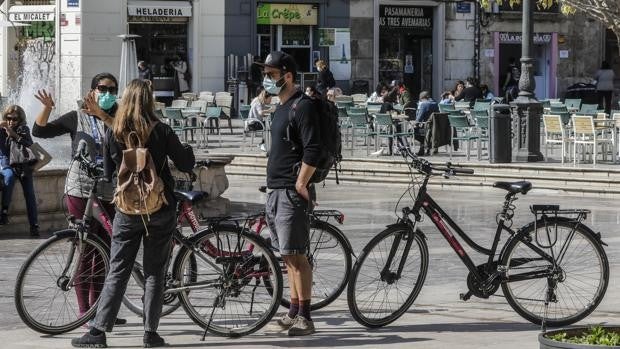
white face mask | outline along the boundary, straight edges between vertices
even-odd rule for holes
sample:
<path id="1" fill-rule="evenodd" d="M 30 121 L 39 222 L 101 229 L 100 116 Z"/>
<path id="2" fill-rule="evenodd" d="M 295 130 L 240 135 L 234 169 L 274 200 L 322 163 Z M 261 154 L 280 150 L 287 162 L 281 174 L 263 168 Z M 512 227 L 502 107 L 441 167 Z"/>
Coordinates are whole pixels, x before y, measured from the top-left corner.
<path id="1" fill-rule="evenodd" d="M 263 86 L 266 92 L 272 95 L 279 95 L 285 83 L 285 82 L 281 83 L 280 87 L 278 85 L 282 80 L 283 82 L 284 77 L 282 77 L 278 80 L 277 81 L 273 81 L 272 79 L 267 76 L 265 76 L 263 82 Z"/>

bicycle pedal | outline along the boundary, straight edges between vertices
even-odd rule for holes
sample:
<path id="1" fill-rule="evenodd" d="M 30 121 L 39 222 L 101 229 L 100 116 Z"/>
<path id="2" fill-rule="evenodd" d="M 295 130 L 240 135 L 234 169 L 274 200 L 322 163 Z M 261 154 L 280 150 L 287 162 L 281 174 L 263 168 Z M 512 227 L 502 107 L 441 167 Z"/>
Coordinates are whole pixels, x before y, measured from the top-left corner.
<path id="1" fill-rule="evenodd" d="M 472 292 L 470 291 L 466 293 L 460 293 L 459 296 L 460 300 L 464 301 L 468 301 L 471 297 L 472 296 Z"/>

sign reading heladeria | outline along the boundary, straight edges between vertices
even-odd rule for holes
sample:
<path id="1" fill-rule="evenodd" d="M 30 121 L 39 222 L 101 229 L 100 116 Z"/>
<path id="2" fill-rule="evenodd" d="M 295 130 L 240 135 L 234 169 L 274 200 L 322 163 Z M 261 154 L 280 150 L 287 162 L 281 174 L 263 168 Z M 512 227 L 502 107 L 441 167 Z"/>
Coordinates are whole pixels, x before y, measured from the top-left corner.
<path id="1" fill-rule="evenodd" d="M 161 17 L 192 17 L 192 10 L 191 6 L 136 6 L 132 6 L 131 3 L 128 7 L 128 15 L 133 16 Z"/>
<path id="2" fill-rule="evenodd" d="M 398 28 L 418 28 L 422 30 L 428 30 L 432 29 L 433 7 L 418 7 L 402 6 L 380 5 L 380 14 L 379 23 L 381 27 Z"/>

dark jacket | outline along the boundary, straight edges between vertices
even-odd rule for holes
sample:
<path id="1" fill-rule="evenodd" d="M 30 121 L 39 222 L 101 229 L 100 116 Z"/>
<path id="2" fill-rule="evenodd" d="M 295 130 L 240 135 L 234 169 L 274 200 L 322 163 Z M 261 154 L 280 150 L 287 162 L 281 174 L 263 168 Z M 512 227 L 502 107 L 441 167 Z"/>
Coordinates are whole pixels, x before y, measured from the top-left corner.
<path id="1" fill-rule="evenodd" d="M 18 138 L 16 139 L 10 137 L 5 129 L 0 129 L 0 168 L 2 169 L 10 167 L 10 148 L 12 142 L 16 142 L 25 146 L 30 147 L 33 143 L 32 136 L 31 138 L 30 130 L 24 122 L 13 129 L 18 136 Z"/>
<path id="2" fill-rule="evenodd" d="M 479 88 L 478 88 L 474 86 L 469 86 L 471 87 L 466 87 L 454 100 L 459 101 L 463 100 L 469 102 L 470 102 L 470 108 L 471 106 L 472 108 L 475 103 L 476 99 L 482 98 L 482 94 Z"/>
<path id="3" fill-rule="evenodd" d="M 323 71 L 319 72 L 317 83 L 317 90 L 323 95 L 327 94 L 325 92 L 330 88 L 336 87 L 335 86 L 335 80 L 333 76 L 333 73 L 328 69 L 330 68 L 325 68 Z"/>
<path id="4" fill-rule="evenodd" d="M 143 69 L 138 68 L 139 76 L 140 79 L 143 80 L 151 80 L 153 79 L 152 72 L 150 68 L 146 67 L 146 68 L 142 70 Z"/>
<path id="5" fill-rule="evenodd" d="M 193 151 L 191 147 L 182 145 L 178 137 L 168 124 L 158 122 L 152 131 L 148 140 L 144 146 L 148 148 L 159 176 L 163 180 L 167 201 L 170 204 L 175 202 L 173 194 L 174 190 L 174 181 L 168 163 L 168 157 L 172 160 L 176 168 L 184 172 L 188 172 L 192 170 L 195 164 L 195 159 Z M 110 128 L 106 133 L 106 140 L 104 150 L 104 169 L 106 177 L 110 179 L 114 173 L 118 171 L 122 161 L 122 151 L 126 148 L 124 144 L 118 142 L 115 138 Z"/>
<path id="6" fill-rule="evenodd" d="M 267 187 L 274 189 L 295 188 L 298 167 L 302 161 L 311 166 L 317 166 L 321 156 L 320 132 L 318 122 L 319 118 L 315 103 L 310 98 L 304 97 L 298 104 L 291 122 L 291 132 L 290 136 L 292 143 L 287 141 L 286 134 L 289 123 L 289 114 L 293 104 L 303 93 L 298 90 L 285 104 L 277 106 L 272 118 L 271 131 L 272 143 L 267 165 Z"/>

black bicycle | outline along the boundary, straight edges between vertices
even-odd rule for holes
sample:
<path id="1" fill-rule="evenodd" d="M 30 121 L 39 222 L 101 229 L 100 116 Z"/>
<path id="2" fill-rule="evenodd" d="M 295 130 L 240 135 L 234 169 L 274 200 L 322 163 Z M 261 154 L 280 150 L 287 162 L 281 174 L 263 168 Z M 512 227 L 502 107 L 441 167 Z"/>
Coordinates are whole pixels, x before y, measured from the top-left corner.
<path id="1" fill-rule="evenodd" d="M 424 214 L 429 217 L 468 269 L 467 284 L 469 291 L 460 297 L 466 301 L 471 297 L 488 298 L 500 288 L 512 308 L 521 316 L 533 323 L 545 326 L 565 326 L 583 319 L 595 309 L 604 297 L 609 282 L 609 267 L 600 233 L 596 233 L 582 223 L 590 211 L 581 209 L 560 209 L 559 205 L 534 205 L 530 208 L 535 216 L 534 221 L 516 230 L 511 228 L 518 193 L 525 194 L 533 187 L 530 182 L 496 182 L 493 186 L 507 191 L 502 209 L 497 216 L 497 229 L 490 248 L 482 247 L 474 242 L 427 193 L 428 180 L 434 175 L 451 176 L 459 174 L 473 174 L 473 169 L 457 168 L 448 163 L 440 168 L 416 156 L 408 149 L 402 149 L 402 153 L 410 169 L 412 184 L 403 196 L 409 193 L 414 200 L 413 208 L 405 207 L 397 221 L 372 239 L 365 247 L 354 267 L 348 287 L 348 305 L 353 317 L 361 324 L 368 327 L 381 327 L 395 321 L 407 311 L 418 295 L 424 283 L 428 267 L 428 249 L 425 235 L 417 226 Z M 488 257 L 487 262 L 476 266 L 452 232 L 454 232 L 475 251 Z M 502 232 L 510 234 L 502 249 L 498 248 Z"/>

